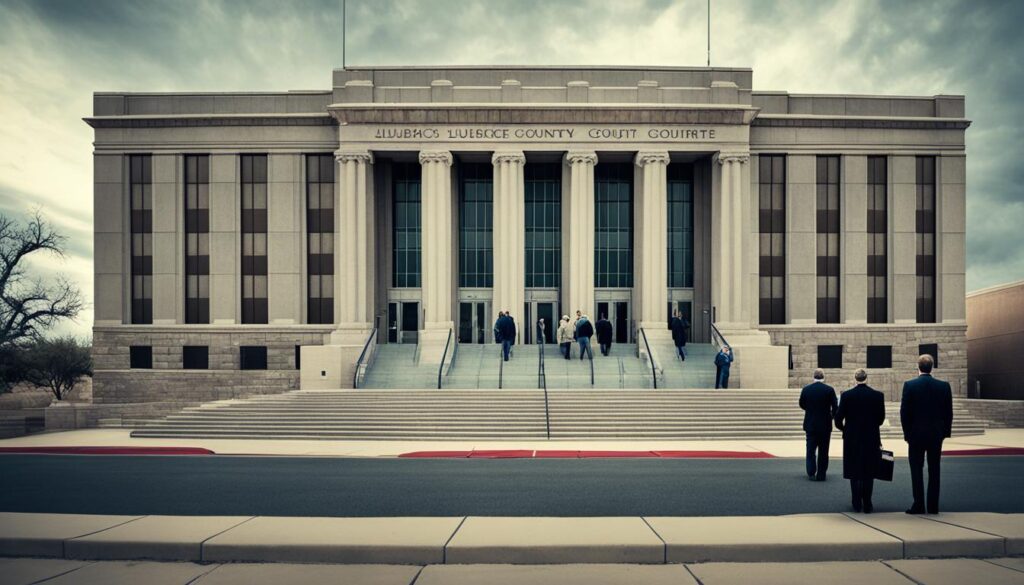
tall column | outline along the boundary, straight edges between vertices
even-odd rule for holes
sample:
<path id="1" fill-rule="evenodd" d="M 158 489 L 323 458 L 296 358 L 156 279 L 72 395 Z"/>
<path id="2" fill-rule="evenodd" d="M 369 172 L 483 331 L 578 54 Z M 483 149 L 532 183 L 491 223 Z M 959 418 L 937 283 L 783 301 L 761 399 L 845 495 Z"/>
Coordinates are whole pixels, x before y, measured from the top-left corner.
<path id="1" fill-rule="evenodd" d="M 372 243 L 373 201 L 372 171 L 373 157 L 369 151 L 348 152 L 338 151 L 335 155 L 337 166 L 337 183 L 339 187 L 339 197 L 335 212 L 338 235 L 336 244 L 338 269 L 335 281 L 335 306 L 340 329 L 367 330 L 372 327 L 373 312 Z"/>
<path id="2" fill-rule="evenodd" d="M 588 151 L 571 151 L 566 154 L 566 160 L 570 166 L 570 208 L 572 215 L 569 222 L 568 306 L 563 308 L 563 312 L 572 315 L 579 309 L 588 314 L 595 310 L 594 291 L 595 282 L 594 265 L 594 167 L 597 162 L 596 152 Z"/>
<path id="3" fill-rule="evenodd" d="M 748 252 L 744 247 L 743 216 L 744 218 L 742 167 L 749 159 L 749 155 L 720 153 L 716 160 L 721 167 L 720 192 L 718 198 L 719 209 L 717 226 L 719 229 L 717 253 L 713 255 L 719 290 L 713 291 L 716 307 L 716 320 L 720 328 L 744 329 L 749 327 L 749 321 L 744 319 L 745 283 L 743 276 L 744 260 Z"/>
<path id="4" fill-rule="evenodd" d="M 493 313 L 499 310 L 508 310 L 521 324 L 524 315 L 518 312 L 523 308 L 525 299 L 525 212 L 524 175 L 525 155 L 520 151 L 507 152 L 495 152 L 492 157 L 494 185 L 493 225 L 494 247 Z"/>
<path id="5" fill-rule="evenodd" d="M 640 326 L 653 331 L 663 331 L 668 298 L 667 259 L 667 166 L 669 162 L 669 154 L 665 151 L 641 151 L 636 156 L 635 162 L 643 174 L 640 224 L 642 228 L 641 265 L 640 276 Z"/>
<path id="6" fill-rule="evenodd" d="M 452 246 L 453 239 L 451 179 L 450 170 L 453 160 L 451 153 L 447 151 L 421 151 L 418 159 L 422 167 L 422 293 L 424 308 L 424 330 L 446 330 L 453 327 L 452 306 L 452 281 L 453 277 Z"/>

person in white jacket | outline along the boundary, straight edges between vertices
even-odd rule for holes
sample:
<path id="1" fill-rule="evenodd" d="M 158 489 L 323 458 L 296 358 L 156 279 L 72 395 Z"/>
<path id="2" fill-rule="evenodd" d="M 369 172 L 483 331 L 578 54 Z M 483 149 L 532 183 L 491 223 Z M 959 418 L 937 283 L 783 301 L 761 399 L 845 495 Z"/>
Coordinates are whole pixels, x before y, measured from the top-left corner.
<path id="1" fill-rule="evenodd" d="M 567 361 L 571 356 L 571 349 L 573 338 L 574 329 L 570 322 L 569 315 L 563 315 L 558 328 L 557 333 L 558 342 L 563 356 Z"/>

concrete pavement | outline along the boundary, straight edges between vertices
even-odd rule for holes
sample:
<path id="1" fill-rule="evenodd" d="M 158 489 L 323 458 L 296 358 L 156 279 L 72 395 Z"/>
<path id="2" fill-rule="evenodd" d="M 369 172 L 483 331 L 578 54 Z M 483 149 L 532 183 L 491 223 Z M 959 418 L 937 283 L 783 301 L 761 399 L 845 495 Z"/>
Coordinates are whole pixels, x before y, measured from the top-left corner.
<path id="1" fill-rule="evenodd" d="M 0 440 L 0 447 L 110 446 L 133 447 L 188 447 L 205 448 L 224 455 L 260 455 L 350 457 L 392 457 L 415 451 L 448 451 L 516 449 L 529 450 L 579 450 L 602 451 L 612 450 L 649 451 L 718 451 L 763 452 L 778 457 L 804 457 L 805 445 L 804 440 L 695 441 L 640 440 L 564 441 L 370 441 L 328 440 L 261 440 L 141 438 L 130 438 L 130 429 L 84 429 L 71 431 L 45 433 Z M 990 429 L 983 434 L 946 439 L 944 450 L 968 450 L 995 447 L 1024 448 L 1024 429 Z M 906 457 L 907 444 L 900 440 L 886 440 L 884 446 L 898 457 Z M 830 452 L 833 459 L 841 459 L 842 443 L 840 439 L 831 441 Z"/>
<path id="2" fill-rule="evenodd" d="M 350 585 L 568 585 L 746 585 L 754 582 L 763 585 L 959 585 L 966 583 L 983 583 L 987 585 L 1019 585 L 1024 583 L 1024 564 L 1020 558 L 959 559 L 794 563 L 716 563 L 653 565 L 617 564 L 513 565 L 348 565 L 326 564 L 209 564 L 120 561 L 87 562 L 52 559 L 0 559 L 0 585 L 27 585 L 41 583 L 48 585 L 232 585 L 321 585 L 325 583 L 343 583 Z"/>
<path id="3" fill-rule="evenodd" d="M 901 513 L 877 514 L 815 514 L 760 517 L 704 517 L 700 518 L 636 517 L 575 518 L 503 517 L 288 518 L 280 517 L 228 518 L 147 516 L 143 517 L 0 513 L 0 556 L 29 556 L 92 560 L 169 560 L 215 562 L 277 562 L 410 565 L 447 564 L 653 564 L 707 562 L 808 562 L 866 560 L 896 560 L 920 557 L 1001 557 L 1024 552 L 1024 514 L 950 513 L 924 517 L 908 517 Z"/>

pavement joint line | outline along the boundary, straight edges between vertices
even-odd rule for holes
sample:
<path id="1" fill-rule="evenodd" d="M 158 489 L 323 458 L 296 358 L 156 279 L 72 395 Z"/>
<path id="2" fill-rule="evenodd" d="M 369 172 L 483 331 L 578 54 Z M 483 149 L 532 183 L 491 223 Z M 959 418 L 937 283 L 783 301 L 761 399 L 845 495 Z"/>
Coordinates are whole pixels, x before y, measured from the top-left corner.
<path id="1" fill-rule="evenodd" d="M 223 566 L 223 563 L 219 563 L 215 564 L 212 564 L 209 569 L 189 580 L 185 585 L 191 585 L 197 582 L 222 566 Z"/>
<path id="2" fill-rule="evenodd" d="M 1024 573 L 1024 569 L 1019 568 L 1006 565 L 1002 565 L 994 562 L 989 558 L 982 558 L 978 559 L 996 566 L 1002 568 L 1006 568 L 1023 573 Z"/>
<path id="3" fill-rule="evenodd" d="M 410 581 L 409 585 L 415 585 L 419 578 L 422 573 L 427 566 L 428 565 L 423 565 L 425 566 L 420 566 L 418 570 L 411 581 Z M 448 563 L 444 563 L 445 565 Z"/>
<path id="4" fill-rule="evenodd" d="M 256 518 L 256 516 L 252 516 L 240 522 L 204 539 L 199 543 L 200 553 L 200 562 L 206 562 L 205 555 L 205 546 L 208 540 L 212 539 L 238 527 Z"/>
<path id="5" fill-rule="evenodd" d="M 667 564 L 667 543 L 647 520 L 645 516 L 641 516 L 640 519 L 645 523 L 655 536 L 662 542 L 663 546 L 663 564 Z"/>
<path id="6" fill-rule="evenodd" d="M 64 539 L 61 540 L 61 558 L 68 558 L 66 549 L 66 545 L 68 541 L 93 535 L 137 521 L 147 517 L 149 515 L 140 515 L 136 517 L 112 526 L 105 527 L 105 528 L 70 538 Z"/>
<path id="7" fill-rule="evenodd" d="M 59 574 L 46 576 L 39 580 L 32 581 L 31 585 L 36 585 L 44 583 L 47 581 L 75 572 L 81 569 L 96 563 L 97 561 L 85 561 L 82 565 L 72 568 Z"/>
<path id="8" fill-rule="evenodd" d="M 1005 554 L 1009 537 L 1002 535 L 988 532 L 978 529 L 961 526 L 938 518 L 932 518 L 921 514 L 921 518 L 934 522 L 945 524 L 951 526 L 984 534 L 1002 539 L 1003 547 Z"/>
<path id="9" fill-rule="evenodd" d="M 468 516 L 463 516 L 459 524 L 446 541 L 442 549 L 442 560 L 443 564 L 447 564 L 447 550 L 450 543 L 457 533 L 458 533 L 462 526 L 468 518 Z"/>
<path id="10" fill-rule="evenodd" d="M 871 529 L 891 537 L 899 541 L 901 545 L 901 559 L 906 559 L 906 542 L 901 538 L 876 527 L 868 524 L 851 515 L 849 512 L 841 512 L 840 514 L 858 523 Z"/>
<path id="11" fill-rule="evenodd" d="M 879 562 L 893 571 L 902 576 L 913 583 L 917 585 L 928 585 L 914 578 L 910 575 L 889 564 L 886 560 L 880 560 Z"/>
<path id="12" fill-rule="evenodd" d="M 704 585 L 703 581 L 694 573 L 690 567 L 690 563 L 683 563 L 682 566 L 691 576 L 698 585 Z"/>

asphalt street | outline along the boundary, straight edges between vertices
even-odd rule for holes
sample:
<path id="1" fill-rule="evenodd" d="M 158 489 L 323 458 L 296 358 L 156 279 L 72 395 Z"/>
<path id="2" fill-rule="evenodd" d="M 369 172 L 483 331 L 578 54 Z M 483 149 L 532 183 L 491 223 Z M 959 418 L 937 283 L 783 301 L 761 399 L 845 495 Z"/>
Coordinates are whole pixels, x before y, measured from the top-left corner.
<path id="1" fill-rule="evenodd" d="M 833 460 L 827 483 L 809 482 L 803 472 L 803 459 L 731 460 L 666 459 L 508 460 L 455 459 L 439 460 L 205 456 L 114 456 L 0 455 L 0 511 L 106 514 L 333 516 L 455 516 L 459 515 L 566 516 L 707 515 L 763 515 L 849 511 L 849 483 L 841 479 L 842 461 Z M 1020 491 L 1024 474 L 1024 457 L 944 457 L 941 506 L 944 511 L 1024 512 L 1024 499 Z M 910 505 L 911 491 L 906 459 L 897 461 L 895 482 L 876 482 L 874 501 L 877 512 L 902 511 Z"/>

